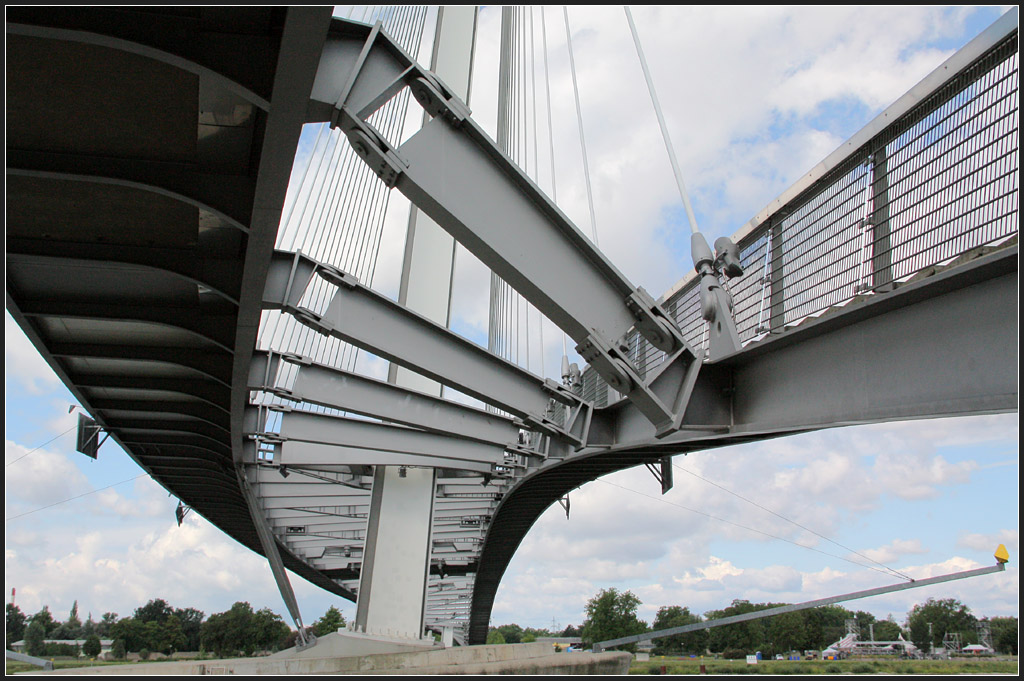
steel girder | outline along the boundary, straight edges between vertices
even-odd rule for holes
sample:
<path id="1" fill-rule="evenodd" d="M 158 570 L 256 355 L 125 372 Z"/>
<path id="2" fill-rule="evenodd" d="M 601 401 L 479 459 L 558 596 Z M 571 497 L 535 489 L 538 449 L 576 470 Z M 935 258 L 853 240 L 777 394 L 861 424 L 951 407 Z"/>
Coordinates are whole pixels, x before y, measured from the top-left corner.
<path id="1" fill-rule="evenodd" d="M 684 340 L 676 324 L 646 292 L 633 286 L 532 181 L 508 158 L 469 116 L 468 109 L 437 77 L 417 64 L 377 28 L 339 21 L 329 38 L 311 98 L 310 120 L 328 121 L 345 131 L 355 150 L 388 185 L 397 188 L 578 343 L 577 350 L 616 390 L 627 395 L 664 436 L 677 428 L 700 362 Z M 433 119 L 401 146 L 395 147 L 366 121 L 377 108 L 406 86 Z M 634 327 L 658 348 L 670 354 L 665 365 L 681 364 L 686 381 L 671 381 L 671 391 L 646 384 L 629 357 L 622 339 Z"/>

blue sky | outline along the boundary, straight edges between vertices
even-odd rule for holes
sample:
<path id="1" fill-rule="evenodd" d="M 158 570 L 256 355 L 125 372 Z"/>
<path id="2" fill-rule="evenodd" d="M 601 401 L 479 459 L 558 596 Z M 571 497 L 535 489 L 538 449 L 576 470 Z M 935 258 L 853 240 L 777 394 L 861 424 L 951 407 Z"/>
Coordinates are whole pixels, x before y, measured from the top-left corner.
<path id="1" fill-rule="evenodd" d="M 978 615 L 1018 615 L 1019 439 L 1017 414 L 846 428 L 675 458 L 677 464 L 838 542 L 840 548 L 679 470 L 674 491 L 660 499 L 656 482 L 645 469 L 626 471 L 573 492 L 569 520 L 558 505 L 548 510 L 525 540 L 499 588 L 492 622 L 539 626 L 580 624 L 586 599 L 607 586 L 635 591 L 648 622 L 661 605 L 684 605 L 697 612 L 724 607 L 736 598 L 793 602 L 893 583 L 896 578 L 850 563 L 851 549 L 915 577 L 988 565 L 997 543 L 1007 544 L 1012 560 L 1006 573 L 846 605 L 901 620 L 910 606 L 931 596 L 960 598 Z M 708 237 L 731 233 L 805 172 L 999 16 L 1004 8 L 644 8 L 633 11 L 697 215 Z M 26 613 L 46 605 L 62 620 L 77 598 L 83 615 L 113 611 L 125 615 L 155 596 L 212 614 L 241 599 L 285 613 L 266 563 L 193 513 L 179 529 L 174 520 L 175 501 L 110 441 L 94 462 L 74 452 L 74 401 L 7 315 L 5 319 L 5 587 Z M 602 249 L 629 278 L 657 296 L 689 268 L 687 229 L 621 8 L 569 9 Z M 589 226 L 560 7 L 546 10 L 554 109 L 559 206 L 580 226 Z M 463 251 L 459 254 L 453 327 L 482 343 L 486 327 L 485 270 Z M 484 128 L 493 130 L 498 11 L 488 8 L 481 15 L 472 109 Z M 394 293 L 403 222 L 400 199 L 391 210 L 375 288 Z M 292 578 L 307 623 L 335 603 L 351 618 L 355 606 Z M 544 356 L 549 375 L 561 356 L 561 337 L 547 326 Z M 685 510 L 681 505 L 782 538 L 773 539 Z M 546 191 L 551 184 L 543 157 L 537 182 Z M 811 545 L 828 556 L 782 539 Z"/>

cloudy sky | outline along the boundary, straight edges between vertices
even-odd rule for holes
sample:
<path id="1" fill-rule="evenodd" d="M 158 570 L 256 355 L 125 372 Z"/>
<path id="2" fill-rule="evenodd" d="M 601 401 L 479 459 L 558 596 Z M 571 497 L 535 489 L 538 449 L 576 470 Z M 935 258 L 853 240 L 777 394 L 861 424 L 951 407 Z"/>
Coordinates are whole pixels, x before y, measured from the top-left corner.
<path id="1" fill-rule="evenodd" d="M 795 602 L 898 582 L 881 564 L 915 578 L 990 565 L 996 544 L 1007 544 L 1012 561 L 1006 573 L 846 604 L 902 621 L 907 609 L 929 597 L 962 599 L 976 615 L 1018 615 L 1018 418 L 1013 414 L 839 429 L 675 458 L 675 489 L 664 497 L 645 468 L 609 476 L 572 493 L 570 518 L 556 504 L 541 518 L 519 549 L 498 592 L 492 622 L 541 627 L 581 623 L 586 600 L 602 588 L 630 589 L 642 599 L 641 618 L 651 621 L 660 605 L 683 605 L 698 613 L 727 606 L 734 600 Z M 732 233 L 799 177 L 998 17 L 1005 8 L 701 8 L 645 7 L 632 10 L 697 217 L 708 238 Z M 125 615 L 154 597 L 212 614 L 240 600 L 286 612 L 265 562 L 192 513 L 180 529 L 174 521 L 175 501 L 110 441 L 95 462 L 75 453 L 73 400 L 12 321 L 5 315 L 5 587 L 28 614 L 46 605 L 63 620 L 77 598 L 83 616 L 111 611 Z M 689 269 L 688 230 L 622 8 L 569 9 L 595 207 L 598 243 L 623 273 L 656 296 L 665 291 Z M 551 83 L 558 204 L 587 233 L 590 227 L 561 7 L 544 12 Z M 494 131 L 499 10 L 487 7 L 481 14 L 471 109 L 484 128 Z M 459 252 L 453 327 L 481 342 L 486 336 L 487 272 L 465 252 Z M 403 236 L 402 200 L 392 207 L 374 287 L 394 294 Z M 355 607 L 293 577 L 304 619 L 312 622 L 334 603 L 351 618 Z M 544 108 L 540 108 L 540 153 L 523 161 L 544 190 L 552 190 Z M 551 376 L 561 353 L 561 335 L 545 327 L 544 370 Z M 542 43 L 540 8 L 533 15 L 537 54 Z M 539 373 L 541 351 L 534 349 L 531 368 Z"/>

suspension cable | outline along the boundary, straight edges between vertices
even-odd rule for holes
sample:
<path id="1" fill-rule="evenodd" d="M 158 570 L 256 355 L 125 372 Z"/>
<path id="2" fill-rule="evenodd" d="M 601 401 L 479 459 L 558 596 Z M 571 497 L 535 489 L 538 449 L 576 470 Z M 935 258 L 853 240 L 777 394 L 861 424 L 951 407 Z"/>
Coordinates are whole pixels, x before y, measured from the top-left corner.
<path id="1" fill-rule="evenodd" d="M 624 8 L 637 52 L 659 124 L 678 188 L 692 232 L 699 233 L 696 219 L 682 176 L 662 112 L 634 22 L 629 7 L 625 6 Z"/>
<path id="2" fill-rule="evenodd" d="M 578 85 L 570 32 L 567 8 L 563 6 L 564 19 L 572 80 L 573 84 L 575 104 L 577 113 L 579 135 L 583 159 L 583 164 L 593 237 L 595 246 L 599 246 L 594 205 L 586 148 Z"/>
<path id="3" fill-rule="evenodd" d="M 700 510 L 681 505 L 663 498 L 654 496 L 614 483 L 598 478 L 597 481 L 629 492 L 697 514 L 701 515 L 713 520 L 723 523 L 773 539 L 785 542 L 801 548 L 816 552 L 826 556 L 839 559 L 864 568 L 884 574 L 895 573 L 907 579 L 912 579 L 886 567 L 887 572 L 870 565 L 866 565 L 845 557 L 829 553 L 820 549 L 775 535 L 716 516 Z"/>

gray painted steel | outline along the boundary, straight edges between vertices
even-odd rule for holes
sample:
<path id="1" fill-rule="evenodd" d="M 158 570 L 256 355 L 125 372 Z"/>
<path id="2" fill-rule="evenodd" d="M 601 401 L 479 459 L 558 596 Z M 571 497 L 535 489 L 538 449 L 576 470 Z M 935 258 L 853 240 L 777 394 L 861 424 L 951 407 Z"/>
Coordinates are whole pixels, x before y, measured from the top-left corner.
<path id="1" fill-rule="evenodd" d="M 27 663 L 40 667 L 45 670 L 53 670 L 54 666 L 52 660 L 47 660 L 16 652 L 6 649 L 5 654 L 6 659 Z"/>
<path id="2" fill-rule="evenodd" d="M 933 231 L 902 187 L 944 174 L 943 165 L 909 164 L 899 138 L 960 94 L 984 90 L 1004 107 L 1016 94 L 1016 9 L 883 115 L 892 123 L 869 126 L 737 237 L 747 275 L 732 282 L 742 350 L 705 364 L 692 353 L 702 335 L 696 289 L 681 290 L 660 307 L 645 299 L 485 137 L 443 85 L 381 35 L 358 64 L 371 29 L 302 8 L 200 8 L 202 21 L 169 13 L 22 7 L 8 10 L 8 132 L 7 309 L 77 399 L 153 478 L 243 544 L 268 556 L 290 605 L 284 567 L 335 593 L 354 599 L 362 545 L 347 520 L 367 517 L 373 463 L 441 462 L 434 505 L 437 518 L 428 602 L 461 593 L 451 611 L 469 619 L 468 641 L 482 643 L 502 572 L 536 517 L 568 490 L 609 472 L 685 452 L 844 424 L 1017 410 L 1017 121 L 993 106 L 972 118 L 972 179 L 940 190 L 960 219 L 932 245 L 902 256 L 898 248 Z M 505 362 L 308 258 L 272 252 L 301 122 L 332 119 L 355 141 L 374 170 L 411 195 L 582 344 L 589 342 L 599 372 L 629 398 L 601 409 Z M 305 366 L 294 386 L 281 381 L 281 357 L 253 351 L 264 309 L 286 309 L 322 332 L 358 339 L 370 350 L 501 406 L 523 419 L 523 424 L 450 406 L 325 368 Z M 435 118 L 420 138 L 396 150 L 364 123 L 372 108 L 409 85 Z M 522 250 L 553 253 L 547 272 L 537 272 L 502 232 L 491 231 L 492 211 L 434 184 L 432 174 L 474 183 L 488 200 L 505 205 L 536 239 Z M 520 429 L 576 444 L 544 459 L 508 445 Z M 364 401 L 363 412 L 405 425 L 358 424 L 296 415 L 304 409 L 356 409 Z M 233 142 L 219 149 L 207 143 L 214 121 L 200 117 L 200 101 L 241 114 L 222 130 Z M 302 296 L 314 273 L 338 288 L 333 307 L 306 309 Z M 285 416 L 249 404 L 251 389 L 273 395 L 296 409 Z M 547 413 L 552 398 L 579 410 L 571 429 Z M 963 145 L 954 137 L 939 137 L 931 148 L 953 159 Z M 814 260 L 816 244 L 842 237 L 831 261 Z M 827 279 L 831 266 L 859 271 L 870 263 L 870 277 Z M 459 164 L 436 165 L 440 144 L 458 149 Z M 284 439 L 272 429 L 294 423 L 302 439 Z M 229 59 L 196 46 L 233 44 Z M 584 376 L 589 395 L 608 388 Z M 307 524 L 310 538 L 281 530 Z M 854 289 L 870 279 L 869 294 Z"/>
<path id="3" fill-rule="evenodd" d="M 819 599 L 802 603 L 776 607 L 673 628 L 599 642 L 594 644 L 594 652 L 599 652 L 613 647 L 716 627 L 814 608 L 836 603 L 932 585 L 940 583 L 1001 572 L 1005 570 L 1005 564 L 998 563 L 993 566 L 922 579 Z"/>

